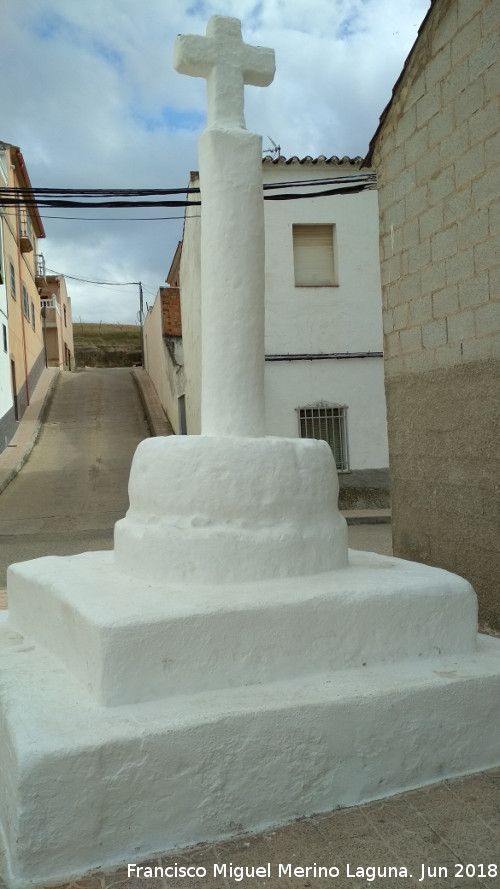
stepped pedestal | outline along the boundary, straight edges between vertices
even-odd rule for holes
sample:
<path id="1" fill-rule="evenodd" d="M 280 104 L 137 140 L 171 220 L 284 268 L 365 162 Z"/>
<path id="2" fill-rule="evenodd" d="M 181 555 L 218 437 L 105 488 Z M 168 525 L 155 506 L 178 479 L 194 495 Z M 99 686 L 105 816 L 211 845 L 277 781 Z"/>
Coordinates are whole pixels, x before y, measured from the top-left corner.
<path id="1" fill-rule="evenodd" d="M 5 846 L 6 876 L 11 887 L 51 883 L 191 844 L 284 823 L 297 817 L 378 798 L 445 777 L 490 767 L 500 762 L 500 640 L 476 638 L 476 597 L 467 582 L 442 571 L 371 554 L 348 553 L 346 526 L 337 509 L 338 486 L 334 460 L 326 442 L 264 438 L 264 229 L 260 139 L 245 131 L 243 111 L 243 84 L 266 85 L 274 76 L 274 52 L 243 43 L 239 20 L 214 16 L 205 35 L 178 38 L 175 57 L 177 70 L 208 79 L 208 126 L 199 143 L 202 190 L 202 436 L 148 440 L 136 450 L 130 478 L 130 511 L 116 527 L 114 552 L 37 560 L 11 567 L 8 579 L 9 613 L 0 619 L 0 824 Z"/>
<path id="2" fill-rule="evenodd" d="M 10 886 L 53 882 L 180 847 L 281 824 L 297 817 L 378 798 L 446 777 L 482 769 L 500 763 L 500 640 L 476 637 L 476 597 L 467 581 L 437 569 L 367 553 L 346 550 L 344 523 L 335 506 L 335 478 L 330 451 L 323 443 L 259 439 L 259 460 L 249 461 L 248 440 L 210 440 L 200 477 L 197 470 L 206 439 L 172 438 L 146 441 L 138 450 L 132 466 L 129 514 L 117 527 L 116 551 L 63 558 L 49 557 L 11 567 L 8 580 L 9 612 L 0 621 L 0 678 L 1 822 Z M 222 462 L 238 464 L 239 484 L 217 487 Z M 288 488 L 286 507 L 280 514 L 270 478 Z M 298 555 L 300 523 L 304 525 L 303 561 Z M 311 571 L 313 555 L 324 570 Z M 287 575 L 288 553 L 296 576 Z M 247 579 L 255 569 L 262 579 Z M 225 530 L 225 510 L 232 514 Z"/>

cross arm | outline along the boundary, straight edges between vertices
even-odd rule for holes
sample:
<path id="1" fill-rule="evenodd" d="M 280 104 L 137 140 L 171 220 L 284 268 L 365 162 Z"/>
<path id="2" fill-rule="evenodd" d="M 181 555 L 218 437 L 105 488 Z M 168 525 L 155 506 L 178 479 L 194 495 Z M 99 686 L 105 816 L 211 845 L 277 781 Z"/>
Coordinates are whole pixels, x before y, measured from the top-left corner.
<path id="1" fill-rule="evenodd" d="M 244 43 L 243 75 L 245 84 L 264 87 L 270 85 L 274 79 L 275 69 L 275 57 L 274 50 L 257 46 L 250 46 Z"/>
<path id="2" fill-rule="evenodd" d="M 175 40 L 174 44 L 173 61 L 173 67 L 178 73 L 207 78 L 215 62 L 215 55 L 206 38 L 202 36 L 190 35 L 178 35 Z"/>

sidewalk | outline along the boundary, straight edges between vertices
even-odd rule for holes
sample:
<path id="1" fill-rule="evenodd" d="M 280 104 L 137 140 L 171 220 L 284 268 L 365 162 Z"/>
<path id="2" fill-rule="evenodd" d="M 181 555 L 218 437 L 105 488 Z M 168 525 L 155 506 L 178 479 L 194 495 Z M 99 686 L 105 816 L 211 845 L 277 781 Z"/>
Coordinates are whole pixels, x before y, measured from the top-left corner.
<path id="1" fill-rule="evenodd" d="M 18 426 L 16 432 L 8 445 L 0 455 L 0 493 L 6 488 L 19 471 L 26 461 L 37 439 L 40 429 L 44 411 L 58 378 L 60 372 L 59 368 L 45 368 L 42 373 L 33 393 L 30 402 Z"/>
<path id="2" fill-rule="evenodd" d="M 160 402 L 155 388 L 148 374 L 143 367 L 133 367 L 133 375 L 138 388 L 139 394 L 144 407 L 149 428 L 152 436 L 166 436 L 174 434 L 170 421 L 166 415 Z"/>

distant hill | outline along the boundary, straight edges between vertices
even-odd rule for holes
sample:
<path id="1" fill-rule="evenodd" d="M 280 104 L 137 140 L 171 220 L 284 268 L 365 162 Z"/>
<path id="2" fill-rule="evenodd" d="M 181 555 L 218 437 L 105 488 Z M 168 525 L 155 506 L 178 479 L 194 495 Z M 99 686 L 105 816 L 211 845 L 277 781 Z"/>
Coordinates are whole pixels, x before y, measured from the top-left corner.
<path id="1" fill-rule="evenodd" d="M 141 328 L 137 325 L 74 323 L 73 328 L 76 367 L 121 367 L 142 364 Z"/>

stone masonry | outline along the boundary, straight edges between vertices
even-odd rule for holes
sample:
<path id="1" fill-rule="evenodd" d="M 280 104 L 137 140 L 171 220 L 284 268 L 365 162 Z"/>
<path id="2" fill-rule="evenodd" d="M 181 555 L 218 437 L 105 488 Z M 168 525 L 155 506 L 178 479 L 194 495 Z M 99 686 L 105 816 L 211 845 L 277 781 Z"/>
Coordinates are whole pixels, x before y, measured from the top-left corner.
<path id="1" fill-rule="evenodd" d="M 500 360 L 500 171 L 499 96 L 500 70 L 499 43 L 500 6 L 496 0 L 434 0 L 369 149 L 368 161 L 376 167 L 379 184 L 386 390 L 387 394 L 395 554 L 441 566 L 466 576 L 473 583 L 480 601 L 480 620 L 499 629 L 500 625 L 500 515 L 499 404 Z"/>

